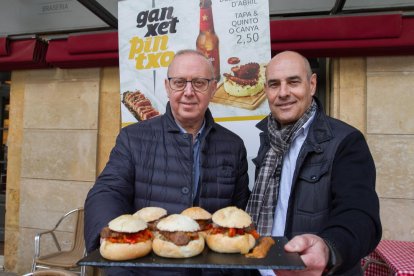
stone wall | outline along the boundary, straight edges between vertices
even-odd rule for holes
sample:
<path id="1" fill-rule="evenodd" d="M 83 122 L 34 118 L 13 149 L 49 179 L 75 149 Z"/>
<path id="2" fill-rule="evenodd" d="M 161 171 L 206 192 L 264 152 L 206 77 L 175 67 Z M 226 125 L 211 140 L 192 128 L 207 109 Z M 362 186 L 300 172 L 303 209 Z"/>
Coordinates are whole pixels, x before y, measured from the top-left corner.
<path id="1" fill-rule="evenodd" d="M 34 249 L 34 237 L 36 233 L 53 228 L 60 217 L 71 209 L 83 206 L 87 193 L 94 182 L 99 170 L 106 162 L 109 151 L 112 147 L 120 126 L 119 119 L 119 81 L 117 68 L 62 70 L 58 69 L 23 71 L 15 71 L 12 75 L 10 121 L 9 154 L 7 195 L 5 265 L 6 269 L 22 274 L 30 270 Z M 58 237 L 62 242 L 63 248 L 67 248 L 71 245 L 72 225 L 69 223 L 61 226 Z M 45 252 L 52 250 L 51 242 L 41 250 Z"/>
<path id="2" fill-rule="evenodd" d="M 377 176 L 376 189 L 380 198 L 381 218 L 383 226 L 383 239 L 414 241 L 414 189 L 414 95 L 413 91 L 414 83 L 414 57 L 389 57 L 347 58 L 335 59 L 332 64 L 333 81 L 330 105 L 331 115 L 347 122 L 357 127 L 365 134 L 377 168 Z"/>
<path id="3" fill-rule="evenodd" d="M 410 56 L 403 57 L 367 58 L 367 107 L 369 111 L 367 115 L 367 135 L 377 168 L 377 188 L 381 201 L 381 217 L 383 224 L 383 239 L 414 241 L 414 107 L 414 57 Z"/>
<path id="4" fill-rule="evenodd" d="M 99 109 L 98 147 L 97 175 L 102 171 L 107 162 L 111 150 L 115 144 L 115 141 L 121 126 L 120 92 L 119 69 L 117 68 L 105 68 L 102 70 L 101 79 Z"/>

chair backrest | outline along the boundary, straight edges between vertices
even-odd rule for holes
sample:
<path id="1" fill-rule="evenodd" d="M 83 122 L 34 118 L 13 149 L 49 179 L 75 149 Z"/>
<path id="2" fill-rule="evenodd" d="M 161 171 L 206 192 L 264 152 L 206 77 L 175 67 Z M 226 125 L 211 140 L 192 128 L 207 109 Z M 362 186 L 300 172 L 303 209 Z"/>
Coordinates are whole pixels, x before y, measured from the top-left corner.
<path id="1" fill-rule="evenodd" d="M 73 242 L 71 251 L 80 253 L 79 254 L 79 256 L 83 256 L 85 252 L 84 231 L 84 209 L 79 207 L 78 211 L 75 229 L 74 236 L 74 240 Z"/>
<path id="2" fill-rule="evenodd" d="M 35 237 L 35 253 L 32 265 L 32 273 L 36 272 L 37 268 L 58 267 L 66 269 L 73 269 L 79 267 L 77 263 L 83 256 L 84 258 L 86 252 L 84 238 L 84 208 L 78 208 L 70 211 L 60 218 L 53 230 L 38 233 Z M 70 221 L 75 223 L 74 231 L 72 237 L 72 244 L 70 249 L 62 251 L 58 241 L 54 232 L 59 226 L 62 221 L 71 216 L 73 220 Z M 52 235 L 56 248 L 58 251 L 40 256 L 40 244 L 42 235 Z M 80 274 L 85 276 L 85 266 L 80 266 Z"/>

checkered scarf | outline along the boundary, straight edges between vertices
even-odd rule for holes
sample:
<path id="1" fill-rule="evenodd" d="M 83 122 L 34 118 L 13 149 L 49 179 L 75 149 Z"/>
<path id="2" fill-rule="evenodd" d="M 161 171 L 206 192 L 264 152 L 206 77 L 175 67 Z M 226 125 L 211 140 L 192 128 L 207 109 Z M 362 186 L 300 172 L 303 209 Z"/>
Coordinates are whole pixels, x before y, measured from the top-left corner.
<path id="1" fill-rule="evenodd" d="M 263 161 L 251 195 L 247 204 L 246 211 L 251 215 L 252 219 L 255 224 L 260 235 L 270 236 L 272 231 L 275 209 L 277 201 L 280 180 L 282 167 L 282 160 L 284 155 L 288 150 L 296 134 L 308 120 L 317 108 L 314 100 L 311 105 L 301 118 L 294 124 L 282 128 L 280 124 L 270 115 L 268 117 L 268 131 L 270 147 Z"/>

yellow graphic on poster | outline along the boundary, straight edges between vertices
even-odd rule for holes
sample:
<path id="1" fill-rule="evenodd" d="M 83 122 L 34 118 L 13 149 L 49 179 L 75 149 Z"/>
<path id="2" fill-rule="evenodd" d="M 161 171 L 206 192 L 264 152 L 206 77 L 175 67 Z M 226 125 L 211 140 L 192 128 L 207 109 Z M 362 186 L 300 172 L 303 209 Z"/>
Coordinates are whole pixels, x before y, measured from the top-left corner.
<path id="1" fill-rule="evenodd" d="M 256 120 L 265 116 L 269 111 L 264 92 L 264 77 L 265 65 L 270 59 L 269 9 L 267 1 L 251 0 L 125 0 L 118 3 L 120 80 L 121 92 L 121 111 L 123 125 L 152 118 L 164 113 L 168 99 L 164 85 L 167 74 L 167 68 L 177 51 L 183 49 L 196 49 L 202 52 L 212 61 L 215 71 L 215 77 L 218 81 L 218 89 L 209 107 L 217 122 L 237 122 L 245 120 Z"/>
<path id="2" fill-rule="evenodd" d="M 268 1 L 254 0 L 125 0 L 118 2 L 119 61 L 120 75 L 120 90 L 122 126 L 156 117 L 164 113 L 168 100 L 164 84 L 167 74 L 167 68 L 176 52 L 182 49 L 196 49 L 202 52 L 212 61 L 215 71 L 215 77 L 218 81 L 218 88 L 209 106 L 215 121 L 238 134 L 245 142 L 249 164 L 249 176 L 254 177 L 254 166 L 250 160 L 257 154 L 259 142 L 259 132 L 255 125 L 270 112 L 264 92 L 264 76 L 265 66 L 271 58 Z M 250 178 L 250 183 L 255 182 Z"/>

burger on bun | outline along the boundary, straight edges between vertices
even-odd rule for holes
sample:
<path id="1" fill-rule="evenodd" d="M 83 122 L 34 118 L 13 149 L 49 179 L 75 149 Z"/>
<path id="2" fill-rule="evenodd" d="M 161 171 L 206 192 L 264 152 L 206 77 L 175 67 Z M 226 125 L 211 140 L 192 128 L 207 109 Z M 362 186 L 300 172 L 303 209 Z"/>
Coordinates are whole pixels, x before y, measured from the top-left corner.
<path id="1" fill-rule="evenodd" d="M 224 89 L 229 95 L 237 97 L 253 96 L 264 90 L 265 78 L 265 69 L 264 65 L 260 65 L 257 63 L 248 63 L 248 64 L 237 66 L 232 67 L 231 70 L 233 74 L 224 73 Z"/>
<path id="2" fill-rule="evenodd" d="M 254 227 L 250 215 L 244 211 L 234 206 L 230 206 L 216 211 L 212 217 L 213 224 L 211 229 L 207 232 L 206 241 L 209 248 L 214 251 L 221 253 L 239 253 L 246 254 L 255 246 L 256 240 L 259 236 Z"/>
<path id="3" fill-rule="evenodd" d="M 153 234 L 148 230 L 146 222 L 133 215 L 122 215 L 109 222 L 108 227 L 105 227 L 101 232 L 101 237 L 103 240 L 100 247 L 100 252 L 103 257 L 110 260 L 120 261 L 133 259 L 147 255 L 151 251 Z"/>
<path id="4" fill-rule="evenodd" d="M 181 212 L 182 215 L 185 215 L 193 219 L 198 223 L 200 228 L 201 233 L 205 238 L 205 231 L 210 230 L 212 226 L 211 222 L 212 223 L 211 219 L 212 217 L 211 213 L 200 207 L 191 207 L 186 209 Z"/>
<path id="5" fill-rule="evenodd" d="M 160 219 L 167 216 L 167 212 L 164 208 L 158 207 L 146 207 L 139 210 L 135 213 L 133 215 L 138 217 L 145 221 L 147 223 L 148 227 L 151 231 L 156 231 L 156 225 Z"/>
<path id="6" fill-rule="evenodd" d="M 157 225 L 158 231 L 155 235 L 152 246 L 154 253 L 161 257 L 174 258 L 185 258 L 195 256 L 199 254 L 203 251 L 205 244 L 204 238 L 198 233 L 200 228 L 196 221 L 187 216 L 179 214 L 174 214 L 160 220 Z"/>

